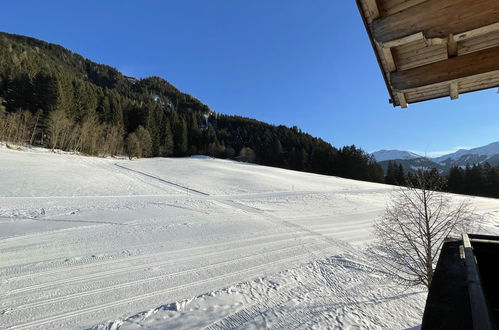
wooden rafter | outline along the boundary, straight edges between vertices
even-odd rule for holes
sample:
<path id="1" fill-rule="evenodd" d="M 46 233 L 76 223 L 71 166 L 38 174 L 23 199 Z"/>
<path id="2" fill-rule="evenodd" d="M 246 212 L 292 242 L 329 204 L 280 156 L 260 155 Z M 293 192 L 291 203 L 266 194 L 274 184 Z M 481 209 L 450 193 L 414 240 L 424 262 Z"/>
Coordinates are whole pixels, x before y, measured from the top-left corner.
<path id="1" fill-rule="evenodd" d="M 380 17 L 380 14 L 377 2 L 376 0 L 366 0 L 365 2 L 367 6 L 370 13 L 370 21 L 371 21 Z"/>
<path id="2" fill-rule="evenodd" d="M 458 82 L 452 82 L 450 85 L 450 96 L 452 100 L 458 99 L 459 95 L 459 86 Z"/>
<path id="3" fill-rule="evenodd" d="M 499 45 L 492 48 L 456 57 L 403 71 L 393 72 L 390 76 L 390 80 L 392 87 L 396 90 L 401 91 L 449 81 L 453 81 L 458 79 L 495 71 L 499 71 Z"/>
<path id="4" fill-rule="evenodd" d="M 391 49 L 387 48 L 381 48 L 379 45 L 378 47 L 380 48 L 384 58 L 388 72 L 393 72 L 397 70 L 397 68 L 392 54 Z"/>
<path id="5" fill-rule="evenodd" d="M 398 92 L 397 95 L 397 97 L 399 101 L 399 105 L 403 108 L 408 108 L 408 103 L 406 99 L 405 94 L 401 92 Z"/>
<path id="6" fill-rule="evenodd" d="M 458 46 L 453 34 L 450 34 L 447 41 L 447 53 L 449 58 L 457 56 L 458 50 Z"/>

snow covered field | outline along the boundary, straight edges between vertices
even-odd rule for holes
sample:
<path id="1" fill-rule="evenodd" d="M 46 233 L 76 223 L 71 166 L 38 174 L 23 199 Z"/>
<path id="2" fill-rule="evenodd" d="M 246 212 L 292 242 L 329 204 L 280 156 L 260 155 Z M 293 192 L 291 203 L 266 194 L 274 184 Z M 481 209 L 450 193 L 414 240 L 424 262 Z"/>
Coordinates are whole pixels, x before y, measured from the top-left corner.
<path id="1" fill-rule="evenodd" d="M 54 153 L 44 150 L 15 151 L 0 147 L 0 328 L 15 329 L 93 328 L 100 329 L 170 328 L 193 329 L 271 328 L 392 329 L 416 328 L 420 323 L 426 295 L 421 290 L 402 291 L 376 269 L 365 250 L 371 238 L 371 222 L 383 212 L 386 197 L 393 188 L 389 186 L 207 158 L 126 160 L 122 159 L 106 159 Z M 497 233 L 499 228 L 499 200 L 471 198 L 477 210 L 483 217 L 483 231 Z"/>

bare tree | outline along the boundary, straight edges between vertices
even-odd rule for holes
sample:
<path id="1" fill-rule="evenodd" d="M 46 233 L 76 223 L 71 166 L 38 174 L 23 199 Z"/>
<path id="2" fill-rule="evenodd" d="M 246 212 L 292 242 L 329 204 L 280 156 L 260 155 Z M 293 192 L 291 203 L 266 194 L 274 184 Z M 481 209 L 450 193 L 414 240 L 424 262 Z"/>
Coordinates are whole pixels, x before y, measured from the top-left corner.
<path id="1" fill-rule="evenodd" d="M 127 135 L 126 144 L 126 148 L 127 154 L 131 160 L 134 157 L 140 158 L 141 156 L 141 150 L 142 150 L 139 139 L 135 133 L 131 133 Z"/>
<path id="2" fill-rule="evenodd" d="M 65 149 L 68 138 L 71 133 L 72 129 L 72 124 L 71 120 L 67 117 L 65 113 L 62 109 L 57 109 L 59 110 L 52 111 L 49 116 L 48 119 L 47 127 L 49 135 L 49 145 L 53 151 L 56 148 Z"/>
<path id="3" fill-rule="evenodd" d="M 123 129 L 116 125 L 105 125 L 105 136 L 103 137 L 102 150 L 102 156 L 111 155 L 116 155 L 122 153 L 123 147 Z"/>
<path id="4" fill-rule="evenodd" d="M 139 142 L 141 149 L 140 156 L 138 157 L 148 157 L 152 155 L 152 140 L 150 134 L 147 129 L 146 130 L 143 126 L 140 126 L 136 129 L 135 133 L 139 141 Z"/>
<path id="5" fill-rule="evenodd" d="M 38 110 L 36 114 L 36 118 L 34 121 L 33 127 L 32 129 L 31 136 L 29 142 L 30 145 L 33 145 L 35 137 L 38 132 L 38 126 L 40 117 L 43 112 L 42 110 Z"/>
<path id="6" fill-rule="evenodd" d="M 3 98 L 0 97 L 0 139 L 5 139 L 5 137 L 7 129 L 7 115 L 5 107 L 3 104 L 4 102 Z"/>
<path id="7" fill-rule="evenodd" d="M 254 152 L 251 148 L 247 147 L 243 147 L 240 151 L 240 153 L 237 159 L 241 161 L 252 163 L 254 163 L 256 158 L 256 156 Z"/>
<path id="8" fill-rule="evenodd" d="M 376 247 L 374 255 L 379 266 L 399 283 L 406 286 L 424 285 L 429 288 L 433 277 L 434 270 L 444 239 L 453 233 L 461 233 L 471 221 L 472 210 L 469 202 L 465 200 L 460 203 L 454 202 L 450 199 L 449 195 L 438 191 L 442 188 L 442 182 L 438 173 L 418 170 L 408 188 L 402 187 L 394 193 L 388 204 L 383 217 L 375 222 Z"/>

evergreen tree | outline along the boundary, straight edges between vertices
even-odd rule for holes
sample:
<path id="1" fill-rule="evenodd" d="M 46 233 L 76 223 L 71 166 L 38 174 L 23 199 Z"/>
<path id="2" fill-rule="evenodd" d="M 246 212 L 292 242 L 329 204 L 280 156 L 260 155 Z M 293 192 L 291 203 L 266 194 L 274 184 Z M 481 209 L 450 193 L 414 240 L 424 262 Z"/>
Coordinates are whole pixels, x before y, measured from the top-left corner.
<path id="1" fill-rule="evenodd" d="M 388 162 L 386 174 L 385 178 L 385 182 L 388 184 L 396 184 L 396 179 L 395 166 L 393 161 L 391 160 L 388 161 Z"/>
<path id="2" fill-rule="evenodd" d="M 447 179 L 447 189 L 452 192 L 461 193 L 465 192 L 464 191 L 464 175 L 462 170 L 458 167 L 452 167 L 449 172 Z"/>
<path id="3" fill-rule="evenodd" d="M 405 172 L 402 165 L 400 163 L 396 168 L 395 183 L 398 185 L 405 185 L 406 183 L 405 176 Z"/>
<path id="4" fill-rule="evenodd" d="M 178 118 L 174 124 L 173 131 L 174 139 L 175 143 L 174 148 L 174 156 L 186 156 L 188 149 L 188 137 L 187 126 L 185 122 L 182 118 Z"/>
<path id="5" fill-rule="evenodd" d="M 169 122 L 165 122 L 167 123 L 164 126 L 164 135 L 161 152 L 161 155 L 167 157 L 172 155 L 174 151 L 174 144 L 175 146 L 173 134 Z"/>
<path id="6" fill-rule="evenodd" d="M 60 96 L 60 91 L 57 80 L 55 77 L 39 72 L 34 78 L 33 84 L 34 109 L 31 110 L 42 110 L 46 113 L 50 112 L 56 109 L 58 105 Z"/>

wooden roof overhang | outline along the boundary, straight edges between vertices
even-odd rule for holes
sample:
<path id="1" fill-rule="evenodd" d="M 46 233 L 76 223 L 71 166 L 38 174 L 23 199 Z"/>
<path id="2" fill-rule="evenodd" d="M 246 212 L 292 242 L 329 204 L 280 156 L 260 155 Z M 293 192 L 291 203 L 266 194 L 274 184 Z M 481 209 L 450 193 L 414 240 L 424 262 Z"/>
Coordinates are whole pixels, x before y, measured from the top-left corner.
<path id="1" fill-rule="evenodd" d="M 407 107 L 411 103 L 448 96 L 452 99 L 457 99 L 460 94 L 499 86 L 499 0 L 356 0 L 381 68 L 391 98 L 390 102 L 395 106 Z"/>

